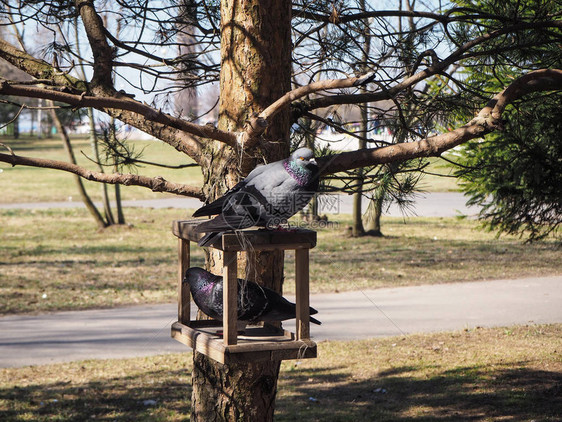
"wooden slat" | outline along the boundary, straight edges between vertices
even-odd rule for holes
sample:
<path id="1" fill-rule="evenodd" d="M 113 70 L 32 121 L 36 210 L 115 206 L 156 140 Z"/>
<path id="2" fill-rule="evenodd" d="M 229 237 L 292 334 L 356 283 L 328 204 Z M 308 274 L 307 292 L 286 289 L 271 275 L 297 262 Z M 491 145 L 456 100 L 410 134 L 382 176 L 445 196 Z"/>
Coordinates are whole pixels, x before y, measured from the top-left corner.
<path id="1" fill-rule="evenodd" d="M 172 226 L 172 233 L 177 237 L 196 242 L 203 236 L 203 234 L 194 232 L 195 227 L 204 220 L 174 220 Z"/>
<path id="2" fill-rule="evenodd" d="M 206 335 L 202 335 L 196 331 L 187 329 L 187 330 L 178 329 L 173 324 L 172 329 L 172 338 L 201 353 L 221 363 L 225 363 L 225 359 L 224 346 L 219 342 Z"/>
<path id="3" fill-rule="evenodd" d="M 295 250 L 295 272 L 296 294 L 296 328 L 297 340 L 310 339 L 309 316 L 309 250 L 308 249 Z"/>
<path id="4" fill-rule="evenodd" d="M 287 331 L 276 330 L 279 335 L 274 335 L 268 340 L 249 341 L 245 344 L 243 339 L 236 345 L 225 345 L 219 336 L 212 334 L 213 329 L 221 328 L 216 321 L 192 321 L 192 327 L 177 322 L 172 325 L 172 337 L 178 341 L 219 362 L 225 364 L 271 360 L 315 358 L 317 354 L 317 346 L 313 341 L 309 340 L 302 341 L 293 339 L 294 335 Z M 257 331 L 263 330 L 262 326 L 253 328 Z M 270 332 L 266 328 L 264 332 Z"/>
<path id="5" fill-rule="evenodd" d="M 233 345 L 237 344 L 237 296 L 238 292 L 237 279 L 237 253 L 224 251 L 223 254 L 223 315 L 224 345 Z"/>
<path id="6" fill-rule="evenodd" d="M 247 244 L 251 244 L 254 250 L 292 249 L 313 248 L 316 244 L 316 232 L 302 229 L 292 231 L 258 230 L 245 230 L 238 233 L 228 232 L 223 234 L 220 249 L 227 251 L 238 251 L 245 250 Z M 241 240 L 241 236 L 244 236 L 244 241 Z"/>
<path id="7" fill-rule="evenodd" d="M 235 232 L 227 232 L 210 244 L 208 246 L 225 251 L 243 251 L 249 242 L 254 250 L 292 249 L 311 248 L 316 246 L 317 239 L 316 232 L 304 229 L 299 229 L 288 231 L 262 230 L 251 229 Z M 173 222 L 172 229 L 173 234 L 177 237 L 196 242 L 204 235 L 194 232 L 195 227 L 204 220 L 177 220 Z M 240 236 L 245 236 L 242 242 Z"/>
<path id="8" fill-rule="evenodd" d="M 178 278 L 178 319 L 181 323 L 188 324 L 190 320 L 190 299 L 191 301 L 189 285 L 182 282 L 186 271 L 190 265 L 190 242 L 187 240 L 179 238 L 178 241 L 178 257 L 179 261 Z"/>

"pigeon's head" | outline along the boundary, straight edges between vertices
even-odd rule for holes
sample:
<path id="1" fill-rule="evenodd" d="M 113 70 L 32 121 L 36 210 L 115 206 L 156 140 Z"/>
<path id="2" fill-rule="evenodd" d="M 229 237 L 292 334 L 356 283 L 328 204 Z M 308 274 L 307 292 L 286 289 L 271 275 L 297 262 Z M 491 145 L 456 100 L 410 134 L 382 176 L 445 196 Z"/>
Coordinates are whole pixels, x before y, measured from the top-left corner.
<path id="1" fill-rule="evenodd" d="M 192 291 L 199 291 L 212 284 L 215 277 L 213 274 L 199 267 L 192 267 L 186 270 L 185 276 L 183 282 L 188 283 Z"/>
<path id="2" fill-rule="evenodd" d="M 298 166 L 306 168 L 311 170 L 317 167 L 317 163 L 315 159 L 312 151 L 308 148 L 298 148 L 291 156 L 291 160 Z"/>

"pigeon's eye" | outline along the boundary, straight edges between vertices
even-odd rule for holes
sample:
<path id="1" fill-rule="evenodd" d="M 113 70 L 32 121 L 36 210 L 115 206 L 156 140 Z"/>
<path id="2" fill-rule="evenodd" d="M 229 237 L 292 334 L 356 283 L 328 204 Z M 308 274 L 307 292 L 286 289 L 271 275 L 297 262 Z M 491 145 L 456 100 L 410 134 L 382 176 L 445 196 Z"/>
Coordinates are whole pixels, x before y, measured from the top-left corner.
<path id="1" fill-rule="evenodd" d="M 299 159 L 300 160 L 304 160 L 304 157 L 300 156 Z"/>

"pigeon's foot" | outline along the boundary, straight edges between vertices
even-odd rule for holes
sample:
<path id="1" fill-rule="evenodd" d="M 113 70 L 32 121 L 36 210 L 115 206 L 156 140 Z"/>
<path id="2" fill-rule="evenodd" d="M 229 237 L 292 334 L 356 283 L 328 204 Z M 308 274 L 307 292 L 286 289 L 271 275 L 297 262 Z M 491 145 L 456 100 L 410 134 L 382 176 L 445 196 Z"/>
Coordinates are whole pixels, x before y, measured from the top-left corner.
<path id="1" fill-rule="evenodd" d="M 265 227 L 267 229 L 279 231 L 284 231 L 288 230 L 285 228 L 290 228 L 290 225 L 287 219 L 281 218 L 271 218 L 267 223 Z"/>

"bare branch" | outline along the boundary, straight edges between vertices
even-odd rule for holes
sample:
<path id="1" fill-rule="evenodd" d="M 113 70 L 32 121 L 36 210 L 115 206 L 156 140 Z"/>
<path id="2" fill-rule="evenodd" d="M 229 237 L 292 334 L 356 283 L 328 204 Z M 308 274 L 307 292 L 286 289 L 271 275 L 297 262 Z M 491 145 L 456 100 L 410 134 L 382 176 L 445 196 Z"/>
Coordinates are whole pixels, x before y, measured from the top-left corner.
<path id="1" fill-rule="evenodd" d="M 478 56 L 482 53 L 476 52 L 471 52 L 472 49 L 489 41 L 510 33 L 538 27 L 545 28 L 549 27 L 554 28 L 562 28 L 562 21 L 556 20 L 544 21 L 527 23 L 527 22 L 514 24 L 482 35 L 471 40 L 460 46 L 448 56 L 442 60 L 438 60 L 437 56 L 433 56 L 433 61 L 431 65 L 421 71 L 406 78 L 401 82 L 388 88 L 377 92 L 342 95 L 333 95 L 316 98 L 309 101 L 305 104 L 296 104 L 296 109 L 303 112 L 338 104 L 356 104 L 391 99 L 400 92 L 412 86 L 431 76 L 444 72 L 451 65 L 461 59 Z M 517 44 L 510 47 L 499 48 L 487 50 L 486 54 L 491 55 L 496 54 L 500 51 L 518 48 Z M 427 51 L 421 54 L 427 56 Z"/>
<path id="2" fill-rule="evenodd" d="M 25 106 L 22 105 L 12 119 L 6 123 L 0 126 L 0 130 L 3 129 L 18 119 L 19 116 L 25 107 Z M 4 102 L 5 101 L 0 101 L 0 102 Z"/>
<path id="3" fill-rule="evenodd" d="M 361 86 L 370 82 L 374 75 L 370 73 L 359 77 L 325 80 L 316 82 L 303 86 L 299 87 L 288 92 L 256 116 L 251 119 L 245 133 L 246 138 L 242 143 L 245 148 L 250 148 L 256 144 L 258 140 L 258 136 L 266 129 L 270 119 L 294 101 L 315 92 L 333 89 L 337 89 L 355 87 Z"/>
<path id="4" fill-rule="evenodd" d="M 73 92 L 85 91 L 87 87 L 85 82 L 69 75 L 56 69 L 50 64 L 40 59 L 34 57 L 23 51 L 18 49 L 9 43 L 0 38 L 0 57 L 36 79 L 41 80 L 44 84 L 48 81 L 57 86 L 64 86 L 76 90 Z"/>
<path id="5" fill-rule="evenodd" d="M 105 34 L 105 29 L 101 18 L 96 11 L 92 0 L 76 0 L 75 3 L 83 22 L 90 46 L 91 46 L 94 59 L 92 84 L 91 89 L 95 90 L 99 87 L 108 88 L 113 88 L 112 72 L 113 68 L 113 60 L 115 55 L 115 51 L 108 43 Z"/>
<path id="6" fill-rule="evenodd" d="M 349 14 L 338 14 L 334 20 L 334 15 L 322 14 L 304 10 L 293 9 L 292 15 L 297 18 L 303 18 L 320 22 L 342 24 L 357 21 L 361 21 L 370 18 L 397 17 L 412 17 L 432 19 L 441 22 L 448 22 L 452 20 L 449 16 L 450 12 L 446 15 L 428 12 L 408 11 L 401 10 L 371 11 Z"/>
<path id="7" fill-rule="evenodd" d="M 463 126 L 452 131 L 413 142 L 401 143 L 390 146 L 346 152 L 318 159 L 323 174 L 334 173 L 351 169 L 406 160 L 420 157 L 437 156 L 454 147 L 475 138 L 481 137 L 493 131 L 502 129 L 501 120 L 501 115 L 507 105 L 525 95 L 533 92 L 557 90 L 562 90 L 562 70 L 556 69 L 543 69 L 528 73 L 517 79 L 501 92 L 494 96 L 475 118 Z"/>
<path id="8" fill-rule="evenodd" d="M 104 183 L 140 186 L 149 188 L 155 192 L 163 192 L 203 199 L 203 195 L 200 188 L 198 187 L 170 182 L 159 176 L 155 177 L 150 177 L 133 174 L 122 174 L 116 173 L 110 174 L 97 172 L 86 169 L 77 165 L 61 161 L 21 156 L 14 154 L 8 154 L 0 153 L 0 162 L 5 162 L 13 166 L 20 165 L 54 169 L 69 172 L 77 175 L 87 180 Z"/>
<path id="9" fill-rule="evenodd" d="M 92 107 L 103 111 L 127 123 L 144 130 L 146 127 L 139 126 L 146 120 L 158 123 L 169 128 L 175 128 L 193 135 L 217 140 L 234 147 L 236 143 L 236 134 L 222 131 L 211 125 L 198 125 L 161 112 L 147 105 L 125 96 L 102 97 L 87 95 L 78 95 L 58 90 L 36 87 L 20 84 L 15 84 L 4 80 L 0 80 L 0 95 L 8 95 L 47 99 L 62 102 L 77 107 Z M 187 139 L 182 151 L 196 159 L 200 156 L 200 143 L 192 137 L 188 143 Z M 128 119 L 122 111 L 129 111 L 141 116 L 136 119 Z M 170 144 L 167 138 L 162 137 L 158 130 L 150 133 Z"/>

